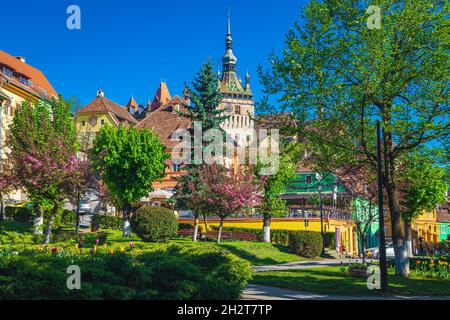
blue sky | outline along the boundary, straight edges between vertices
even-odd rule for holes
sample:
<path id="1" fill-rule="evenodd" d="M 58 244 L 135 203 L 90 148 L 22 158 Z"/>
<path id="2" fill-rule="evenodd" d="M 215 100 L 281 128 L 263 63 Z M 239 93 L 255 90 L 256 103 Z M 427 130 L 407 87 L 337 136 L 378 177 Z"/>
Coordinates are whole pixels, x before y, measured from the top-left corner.
<path id="1" fill-rule="evenodd" d="M 83 105 L 93 99 L 99 86 L 104 90 L 105 96 L 124 106 L 133 92 L 136 101 L 144 104 L 148 99 L 152 99 L 161 79 L 165 79 L 172 95 L 182 93 L 184 81 L 190 82 L 201 65 L 211 58 L 217 67 L 225 50 L 225 41 L 227 9 L 230 5 L 235 55 L 238 59 L 238 73 L 244 78 L 247 66 L 252 78 L 252 87 L 257 101 L 261 96 L 261 89 L 256 72 L 257 64 L 267 65 L 267 58 L 271 51 L 281 52 L 286 32 L 300 17 L 300 9 L 306 0 L 198 0 L 184 1 L 102 0 L 42 1 L 28 0 L 21 2 L 20 8 L 13 0 L 2 3 L 2 22 L 3 28 L 1 49 L 13 55 L 21 55 L 27 57 L 27 62 L 43 71 L 57 91 L 67 97 L 76 96 Z M 73 3 L 81 8 L 81 30 L 68 30 L 66 26 L 66 8 Z"/>

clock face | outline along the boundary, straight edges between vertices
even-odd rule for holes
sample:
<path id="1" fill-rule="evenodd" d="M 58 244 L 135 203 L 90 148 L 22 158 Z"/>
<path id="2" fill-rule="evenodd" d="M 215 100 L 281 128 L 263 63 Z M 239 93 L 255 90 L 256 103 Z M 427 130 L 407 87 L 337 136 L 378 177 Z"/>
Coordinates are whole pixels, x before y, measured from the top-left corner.
<path id="1" fill-rule="evenodd" d="M 96 126 L 97 122 L 97 118 L 94 116 L 93 116 L 89 118 L 89 123 L 92 127 Z"/>

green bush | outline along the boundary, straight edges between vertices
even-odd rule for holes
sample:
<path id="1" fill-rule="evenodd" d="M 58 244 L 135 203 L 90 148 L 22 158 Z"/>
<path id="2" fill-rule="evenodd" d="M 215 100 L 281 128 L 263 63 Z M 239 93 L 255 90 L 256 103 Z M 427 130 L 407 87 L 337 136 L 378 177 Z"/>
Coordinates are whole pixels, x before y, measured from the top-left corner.
<path id="1" fill-rule="evenodd" d="M 123 219 L 120 217 L 104 215 L 94 215 L 91 222 L 94 230 L 104 229 L 121 230 L 123 229 Z"/>
<path id="2" fill-rule="evenodd" d="M 59 229 L 54 230 L 51 237 L 52 243 L 60 243 L 67 242 L 73 240 L 75 243 L 82 244 L 83 247 L 92 247 L 96 244 L 96 240 L 99 240 L 99 246 L 105 243 L 107 239 L 107 233 L 103 231 L 98 232 L 94 233 L 82 233 L 76 234 L 76 232 L 72 230 L 68 230 L 61 228 L 57 228 Z"/>
<path id="3" fill-rule="evenodd" d="M 177 236 L 178 224 L 175 214 L 170 210 L 163 207 L 149 206 L 145 206 L 138 209 L 135 215 L 132 216 L 131 222 L 132 228 L 143 241 L 152 242 L 164 242 Z"/>
<path id="4" fill-rule="evenodd" d="M 289 235 L 289 245 L 293 253 L 303 257 L 312 258 L 317 256 L 321 253 L 322 247 L 322 239 L 321 234 L 317 232 L 305 231 L 291 231 Z"/>
<path id="5" fill-rule="evenodd" d="M 252 276 L 252 269 L 248 262 L 218 249 L 189 247 L 188 249 L 178 245 L 171 245 L 154 252 L 148 252 L 135 256 L 127 253 L 110 255 L 97 253 L 98 254 L 71 255 L 42 253 L 10 255 L 0 261 L 0 300 L 10 299 L 50 299 L 54 300 L 69 299 L 119 299 L 123 300 L 136 299 L 192 300 L 207 299 L 229 300 L 238 298 Z M 69 290 L 66 285 L 67 277 L 66 269 L 71 265 L 78 265 L 82 271 L 82 282 L 80 290 Z"/>
<path id="6" fill-rule="evenodd" d="M 324 244 L 325 248 L 331 249 L 335 249 L 336 248 L 335 233 L 333 232 L 325 232 L 324 235 Z"/>
<path id="7" fill-rule="evenodd" d="M 33 222 L 35 215 L 34 209 L 29 207 L 23 206 L 6 206 L 5 209 L 5 214 L 8 219 L 11 219 L 15 221 L 26 222 Z"/>

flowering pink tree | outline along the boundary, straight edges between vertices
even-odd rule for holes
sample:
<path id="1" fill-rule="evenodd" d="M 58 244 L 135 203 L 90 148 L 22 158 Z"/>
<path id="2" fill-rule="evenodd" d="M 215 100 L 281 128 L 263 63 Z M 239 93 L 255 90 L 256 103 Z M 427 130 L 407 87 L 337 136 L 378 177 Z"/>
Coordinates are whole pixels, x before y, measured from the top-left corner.
<path id="1" fill-rule="evenodd" d="M 49 243 L 54 220 L 65 199 L 71 198 L 77 190 L 86 170 L 80 161 L 76 159 L 77 149 L 77 137 L 70 111 L 70 107 L 60 96 L 58 100 L 54 100 L 51 105 L 24 103 L 15 115 L 8 141 L 12 173 L 17 179 L 20 186 L 26 190 L 28 196 L 38 209 L 40 219 L 43 218 L 42 203 L 50 204 L 52 208 L 45 229 L 45 238 L 44 243 Z"/>
<path id="2" fill-rule="evenodd" d="M 241 168 L 236 171 L 227 169 L 225 170 L 220 165 L 213 164 L 211 165 L 203 165 L 199 172 L 199 182 L 203 189 L 201 193 L 207 195 L 206 203 L 210 213 L 214 214 L 220 217 L 220 222 L 217 242 L 220 243 L 224 220 L 231 215 L 241 213 L 246 209 L 250 209 L 261 204 L 262 194 L 265 178 L 257 179 L 251 170 L 247 171 Z"/>

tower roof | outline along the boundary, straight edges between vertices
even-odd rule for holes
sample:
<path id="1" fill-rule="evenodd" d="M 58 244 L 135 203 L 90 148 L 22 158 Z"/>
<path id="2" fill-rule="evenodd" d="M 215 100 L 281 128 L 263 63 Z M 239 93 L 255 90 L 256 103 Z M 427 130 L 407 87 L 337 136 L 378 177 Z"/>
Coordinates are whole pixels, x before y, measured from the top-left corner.
<path id="1" fill-rule="evenodd" d="M 158 89 L 151 105 L 151 109 L 154 110 L 170 102 L 171 98 L 167 85 L 165 82 L 161 81 Z"/>
<path id="2" fill-rule="evenodd" d="M 230 12 L 228 12 L 227 27 L 227 32 L 225 41 L 226 46 L 226 50 L 225 54 L 222 59 L 223 67 L 223 73 L 219 84 L 221 93 L 237 93 L 248 94 L 243 86 L 236 73 L 236 69 L 237 59 L 233 52 L 232 45 L 231 23 Z"/>
<path id="3" fill-rule="evenodd" d="M 129 101 L 126 105 L 126 107 L 129 111 L 132 107 L 135 111 L 138 110 L 138 105 L 133 96 L 132 96 Z"/>

